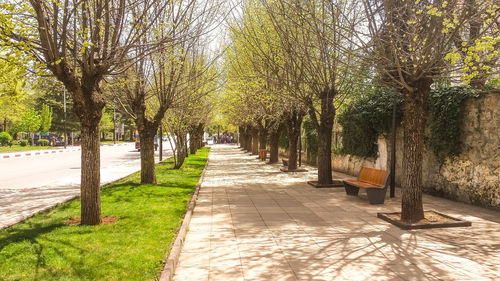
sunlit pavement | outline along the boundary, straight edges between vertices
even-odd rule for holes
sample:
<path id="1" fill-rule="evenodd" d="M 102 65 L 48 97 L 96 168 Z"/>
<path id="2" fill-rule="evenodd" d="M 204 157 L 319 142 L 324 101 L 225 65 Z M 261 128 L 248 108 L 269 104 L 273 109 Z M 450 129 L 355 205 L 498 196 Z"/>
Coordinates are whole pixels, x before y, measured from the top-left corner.
<path id="1" fill-rule="evenodd" d="M 74 151 L 30 157 L 0 159 L 0 229 L 7 227 L 23 220 L 41 211 L 51 208 L 60 203 L 80 195 L 80 173 L 81 151 Z M 134 147 L 133 142 L 114 146 L 112 145 L 101 146 L 101 184 L 105 184 L 121 178 L 140 170 L 140 154 Z M 164 150 L 164 156 L 171 155 L 171 150 Z"/>
<path id="2" fill-rule="evenodd" d="M 309 167 L 309 173 L 284 174 L 279 172 L 279 166 L 265 164 L 234 146 L 226 145 L 214 145 L 210 153 L 208 169 L 199 195 L 174 278 L 179 281 L 192 280 L 413 280 L 500 280 L 500 213 L 432 196 L 424 196 L 424 207 L 472 221 L 472 227 L 406 231 L 400 229 L 376 217 L 378 211 L 400 211 L 400 196 L 386 200 L 385 205 L 370 205 L 366 198 L 346 196 L 343 188 L 331 189 L 316 189 L 306 184 L 307 180 L 314 179 L 316 171 Z M 349 177 L 336 173 L 337 177 Z"/>

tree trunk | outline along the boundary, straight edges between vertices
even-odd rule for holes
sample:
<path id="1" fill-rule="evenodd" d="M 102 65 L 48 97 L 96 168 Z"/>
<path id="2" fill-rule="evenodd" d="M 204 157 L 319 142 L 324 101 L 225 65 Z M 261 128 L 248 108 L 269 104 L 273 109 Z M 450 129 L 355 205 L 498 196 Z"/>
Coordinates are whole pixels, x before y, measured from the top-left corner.
<path id="1" fill-rule="evenodd" d="M 318 133 L 318 184 L 332 184 L 332 173 L 331 152 L 332 140 L 331 142 L 332 136 L 332 126 L 329 127 L 324 124 L 320 124 L 322 125 Z"/>
<path id="2" fill-rule="evenodd" d="M 190 154 L 195 154 L 198 148 L 198 134 L 194 129 L 190 131 L 190 139 L 189 146 Z"/>
<path id="3" fill-rule="evenodd" d="M 238 128 L 239 136 L 239 148 L 243 148 L 245 147 L 244 143 L 245 139 L 244 135 L 244 131 L 243 127 L 239 126 Z"/>
<path id="4" fill-rule="evenodd" d="M 300 132 L 300 129 L 303 117 L 301 113 L 294 112 L 290 114 L 287 120 L 287 128 L 289 141 L 288 156 L 288 171 L 292 171 L 297 169 L 297 161 L 298 155 L 297 151 L 298 145 L 298 140 Z"/>
<path id="5" fill-rule="evenodd" d="M 99 125 L 100 118 L 89 120 L 82 118 L 81 123 L 81 207 L 81 225 L 98 225 L 101 221 L 100 186 L 100 143 L 99 139 L 100 135 Z"/>
<path id="6" fill-rule="evenodd" d="M 297 169 L 297 161 L 298 157 L 297 150 L 298 138 L 298 134 L 296 133 L 289 134 L 288 136 L 289 138 L 288 159 L 288 171 L 292 171 Z"/>
<path id="7" fill-rule="evenodd" d="M 320 122 L 315 122 L 316 118 L 315 113 L 311 108 L 309 112 L 310 114 L 318 134 L 318 184 L 332 184 L 332 165 L 331 163 L 332 133 L 335 115 L 335 108 L 333 102 L 336 92 L 333 88 L 324 91 L 321 95 L 321 107 Z"/>
<path id="8" fill-rule="evenodd" d="M 197 146 L 199 150 L 200 148 L 201 150 L 203 141 L 204 135 L 204 131 L 205 125 L 204 123 L 200 123 L 199 127 L 198 128 L 198 141 Z"/>
<path id="9" fill-rule="evenodd" d="M 279 141 L 281 130 L 282 129 L 280 125 L 279 128 L 275 130 L 272 131 L 270 135 L 270 159 L 269 164 L 276 163 L 279 161 Z"/>
<path id="10" fill-rule="evenodd" d="M 258 155 L 259 143 L 259 137 L 258 130 L 256 129 L 252 129 L 252 145 L 251 149 L 252 155 Z"/>
<path id="11" fill-rule="evenodd" d="M 140 140 L 141 172 L 141 184 L 155 184 L 157 183 L 156 179 L 154 155 L 154 137 L 156 130 L 152 131 L 146 130 L 142 130 L 138 133 L 140 133 Z"/>
<path id="12" fill-rule="evenodd" d="M 422 162 L 424 146 L 424 134 L 426 119 L 426 111 L 431 82 L 429 81 L 417 81 L 416 90 L 412 92 L 404 91 L 404 106 L 403 129 L 404 133 L 403 156 L 402 204 L 402 211 L 401 220 L 409 222 L 415 222 L 424 218 L 422 195 Z"/>
<path id="13" fill-rule="evenodd" d="M 183 134 L 176 134 L 176 145 L 177 161 L 174 166 L 174 169 L 178 169 L 183 165 L 185 158 L 185 140 L 183 136 Z"/>
<path id="14" fill-rule="evenodd" d="M 252 150 L 252 131 L 251 127 L 247 127 L 246 130 L 246 145 L 245 149 L 247 152 L 251 152 Z"/>
<path id="15" fill-rule="evenodd" d="M 267 139 L 267 135 L 268 133 L 266 129 L 265 128 L 261 128 L 259 131 L 259 149 L 266 149 Z"/>

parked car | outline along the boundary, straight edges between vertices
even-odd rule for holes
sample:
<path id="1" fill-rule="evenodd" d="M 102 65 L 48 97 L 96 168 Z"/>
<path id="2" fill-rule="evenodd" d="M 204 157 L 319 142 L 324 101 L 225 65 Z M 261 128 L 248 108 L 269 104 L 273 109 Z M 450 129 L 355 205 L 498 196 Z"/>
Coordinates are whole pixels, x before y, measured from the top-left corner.
<path id="1" fill-rule="evenodd" d="M 57 138 L 55 140 L 55 145 L 58 146 L 64 146 L 64 139 L 61 137 Z"/>

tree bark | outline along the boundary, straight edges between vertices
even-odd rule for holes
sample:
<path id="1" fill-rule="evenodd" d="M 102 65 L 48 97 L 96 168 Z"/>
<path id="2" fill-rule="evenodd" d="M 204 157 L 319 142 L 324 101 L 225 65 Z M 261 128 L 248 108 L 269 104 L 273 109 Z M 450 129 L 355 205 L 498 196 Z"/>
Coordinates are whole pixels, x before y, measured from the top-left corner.
<path id="1" fill-rule="evenodd" d="M 156 131 L 142 130 L 138 133 L 140 133 L 140 140 L 141 172 L 141 183 L 146 184 L 157 184 L 156 177 L 155 169 L 154 152 L 154 136 Z"/>
<path id="2" fill-rule="evenodd" d="M 259 134 L 257 129 L 252 129 L 252 145 L 251 149 L 252 155 L 258 155 L 259 143 Z"/>
<path id="3" fill-rule="evenodd" d="M 401 220 L 409 222 L 416 222 L 424 218 L 422 195 L 422 162 L 424 146 L 424 133 L 426 121 L 426 116 L 427 102 L 430 91 L 431 81 L 425 80 L 415 83 L 415 91 L 411 92 L 407 91 L 403 91 L 404 101 L 403 132 L 404 130 L 403 159 L 402 201 L 402 211 Z"/>
<path id="4" fill-rule="evenodd" d="M 317 120 L 316 113 L 312 106 L 309 110 L 309 114 L 311 118 L 318 135 L 318 184 L 332 184 L 332 167 L 331 160 L 332 152 L 331 154 L 332 142 L 332 133 L 335 115 L 335 109 L 333 101 L 337 91 L 333 88 L 323 91 L 320 96 L 321 102 L 321 112 L 319 116 L 319 123 Z"/>
<path id="5" fill-rule="evenodd" d="M 277 129 L 271 131 L 270 138 L 270 159 L 269 163 L 271 164 L 276 163 L 279 161 L 279 141 L 280 135 L 282 128 L 280 125 Z"/>
<path id="6" fill-rule="evenodd" d="M 195 154 L 198 148 L 198 134 L 195 129 L 194 129 L 190 131 L 190 139 L 189 146 L 190 154 Z"/>
<path id="7" fill-rule="evenodd" d="M 298 140 L 300 132 L 300 129 L 303 117 L 303 114 L 293 111 L 287 118 L 287 123 L 286 123 L 288 134 L 289 141 L 288 154 L 288 171 L 292 171 L 297 169 L 297 161 L 298 155 L 297 151 L 298 145 Z"/>
<path id="8" fill-rule="evenodd" d="M 259 149 L 266 149 L 267 139 L 268 132 L 267 131 L 265 128 L 260 128 L 259 131 Z"/>
<path id="9" fill-rule="evenodd" d="M 195 145 L 196 149 L 197 150 L 203 147 L 202 146 L 202 145 L 204 133 L 205 124 L 204 123 L 200 123 L 197 127 L 195 131 L 196 136 L 197 136 Z"/>
<path id="10" fill-rule="evenodd" d="M 332 126 L 328 128 L 329 127 L 325 125 L 320 128 L 318 135 L 318 184 L 332 184 L 332 173 L 331 152 L 332 140 L 331 142 L 332 136 Z"/>
<path id="11" fill-rule="evenodd" d="M 246 145 L 245 149 L 247 152 L 251 152 L 252 150 L 252 131 L 251 127 L 248 126 L 246 129 Z"/>
<path id="12" fill-rule="evenodd" d="M 100 132 L 99 128 L 100 118 L 96 118 L 92 119 L 81 119 L 81 194 L 81 225 L 98 225 L 101 221 L 100 186 Z M 96 116 L 100 114 L 100 112 L 96 112 Z"/>
<path id="13" fill-rule="evenodd" d="M 174 169 L 178 169 L 183 165 L 185 158 L 186 154 L 185 147 L 185 135 L 181 133 L 180 134 L 176 134 L 176 147 L 177 161 L 174 166 Z"/>
<path id="14" fill-rule="evenodd" d="M 244 128 L 241 126 L 240 125 L 238 129 L 239 135 L 239 148 L 245 148 L 245 135 Z"/>

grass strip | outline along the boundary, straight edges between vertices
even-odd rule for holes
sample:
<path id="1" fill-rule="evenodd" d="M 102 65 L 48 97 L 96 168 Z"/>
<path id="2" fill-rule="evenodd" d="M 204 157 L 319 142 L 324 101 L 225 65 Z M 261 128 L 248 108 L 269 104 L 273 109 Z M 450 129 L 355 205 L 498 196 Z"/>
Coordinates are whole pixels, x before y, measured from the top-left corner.
<path id="1" fill-rule="evenodd" d="M 136 173 L 120 181 L 103 187 L 101 195 L 102 216 L 118 217 L 118 221 L 112 224 L 95 226 L 69 226 L 65 224 L 66 220 L 80 215 L 80 198 L 58 206 L 49 212 L 37 214 L 32 218 L 0 232 L 0 280 L 152 280 L 156 278 L 163 267 L 163 260 L 169 247 L 174 240 L 176 232 L 186 211 L 188 201 L 192 195 L 208 158 L 209 148 L 203 148 L 195 155 L 190 155 L 180 170 L 172 170 L 173 163 L 171 159 L 156 166 L 158 185 L 140 184 L 140 173 Z"/>

